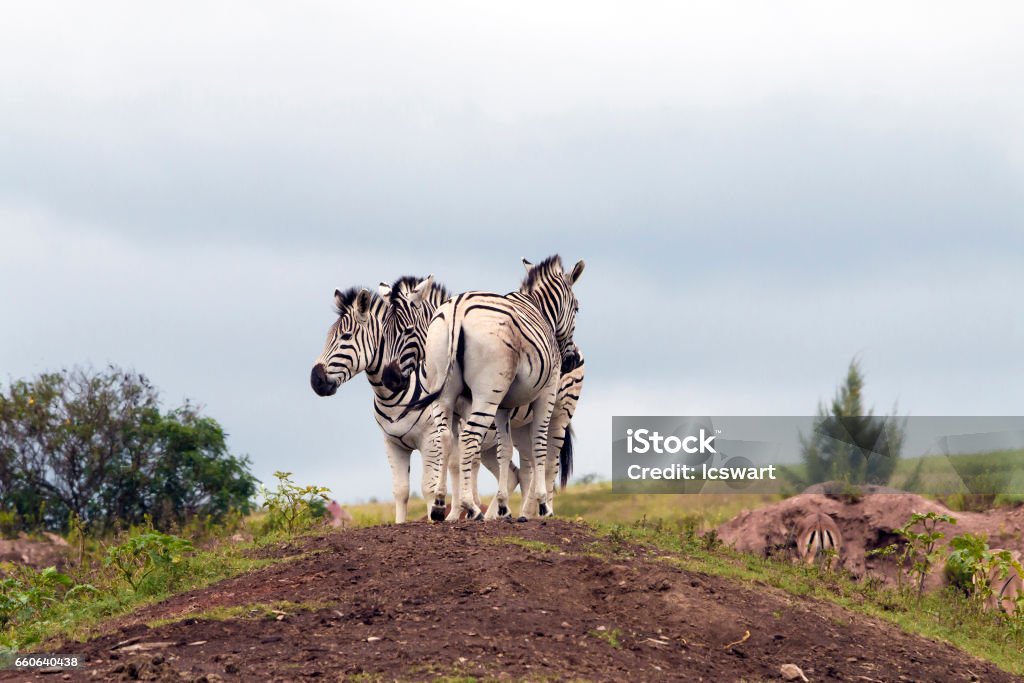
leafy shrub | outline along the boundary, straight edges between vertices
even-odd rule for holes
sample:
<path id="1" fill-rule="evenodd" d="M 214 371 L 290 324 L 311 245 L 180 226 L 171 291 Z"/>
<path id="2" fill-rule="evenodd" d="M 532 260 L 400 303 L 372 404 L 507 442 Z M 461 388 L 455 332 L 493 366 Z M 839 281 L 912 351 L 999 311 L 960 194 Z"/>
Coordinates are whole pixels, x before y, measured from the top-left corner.
<path id="1" fill-rule="evenodd" d="M 173 570 L 181 561 L 185 554 L 193 550 L 193 544 L 185 539 L 150 529 L 140 533 L 130 535 L 123 543 L 108 547 L 103 566 L 113 567 L 135 592 L 138 592 L 144 581 L 155 572 Z"/>
<path id="2" fill-rule="evenodd" d="M 291 481 L 291 472 L 275 471 L 274 476 L 278 481 L 277 488 L 272 491 L 261 485 L 261 492 L 268 515 L 263 529 L 264 532 L 282 530 L 290 536 L 298 530 L 309 525 L 324 515 L 328 498 L 329 488 L 314 485 L 300 486 Z"/>
<path id="3" fill-rule="evenodd" d="M 949 546 L 954 549 L 946 563 L 946 574 L 952 584 L 982 601 L 986 600 L 991 596 L 993 588 L 989 582 L 993 569 L 999 579 L 1005 579 L 1013 573 L 1018 573 L 1024 576 L 1024 568 L 1008 550 L 990 550 L 986 537 L 970 534 L 966 534 L 953 538 Z"/>
<path id="4" fill-rule="evenodd" d="M 62 598 L 68 590 L 74 586 L 73 579 L 57 571 L 55 567 L 50 567 L 37 572 L 29 567 L 7 563 L 3 568 L 5 576 L 0 581 L 0 627 L 21 623 L 33 619 L 43 609 Z"/>
<path id="5" fill-rule="evenodd" d="M 937 530 L 939 523 L 956 524 L 956 519 L 948 515 L 932 511 L 927 513 L 913 513 L 908 521 L 894 532 L 904 539 L 904 544 L 893 544 L 867 552 L 867 556 L 895 556 L 899 570 L 898 579 L 902 588 L 902 575 L 906 570 L 908 580 L 913 580 L 916 576 L 918 597 L 923 594 L 924 581 L 940 557 L 938 542 L 945 537 L 945 533 Z"/>
<path id="6" fill-rule="evenodd" d="M 963 534 L 953 538 L 950 542 L 950 547 L 954 550 L 947 559 L 944 570 L 947 579 L 951 585 L 966 593 L 970 594 L 974 592 L 975 576 L 990 554 L 987 539 L 983 536 L 972 534 Z"/>

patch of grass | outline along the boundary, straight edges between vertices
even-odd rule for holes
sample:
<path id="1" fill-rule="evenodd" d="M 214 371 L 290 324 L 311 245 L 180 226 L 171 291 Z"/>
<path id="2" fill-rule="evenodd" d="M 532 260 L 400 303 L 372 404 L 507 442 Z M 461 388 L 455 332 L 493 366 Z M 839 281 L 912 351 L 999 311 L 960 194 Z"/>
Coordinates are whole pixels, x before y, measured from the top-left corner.
<path id="1" fill-rule="evenodd" d="M 919 491 L 937 494 L 946 500 L 954 510 L 984 510 L 996 505 L 1012 506 L 1024 502 L 1024 477 L 1019 466 L 1024 450 L 1018 449 L 976 453 L 966 453 L 946 455 L 933 455 L 916 458 L 907 458 L 899 460 L 889 485 L 912 491 Z"/>
<path id="2" fill-rule="evenodd" d="M 94 575 L 92 583 L 100 590 L 81 594 L 77 599 L 56 603 L 41 611 L 33 621 L 0 631 L 0 648 L 22 650 L 36 646 L 53 639 L 84 640 L 103 633 L 103 623 L 109 619 L 161 601 L 175 594 L 204 587 L 216 582 L 272 564 L 277 560 L 251 557 L 252 544 L 222 544 L 207 550 L 198 551 L 175 564 L 173 570 L 156 571 L 148 575 L 135 591 L 128 583 L 117 579 L 109 573 Z"/>
<path id="3" fill-rule="evenodd" d="M 644 517 L 662 520 L 669 524 L 678 521 L 695 523 L 699 531 L 706 531 L 730 519 L 743 510 L 756 508 L 783 499 L 781 495 L 732 493 L 691 495 L 685 494 L 613 494 L 610 481 L 584 485 L 579 484 L 557 491 L 554 504 L 557 517 L 568 518 L 580 517 L 612 523 L 631 523 Z M 354 518 L 356 526 L 369 526 L 394 522 L 394 505 L 388 501 L 345 506 Z M 426 505 L 422 499 L 416 498 L 409 501 L 409 520 L 418 520 L 426 514 Z M 510 507 L 517 516 L 521 503 L 521 495 L 517 492 L 510 497 Z M 482 491 L 481 498 L 486 502 L 490 501 L 491 493 Z M 485 483 L 487 475 L 481 475 L 481 484 Z"/>
<path id="4" fill-rule="evenodd" d="M 214 607 L 203 611 L 177 615 L 149 621 L 145 624 L 151 628 L 177 623 L 187 619 L 193 619 L 211 621 L 244 620 L 252 621 L 267 620 L 275 620 L 282 614 L 294 614 L 299 612 L 314 611 L 330 606 L 334 603 L 322 601 L 293 602 L 284 600 L 265 603 L 254 603 L 239 605 Z"/>
<path id="5" fill-rule="evenodd" d="M 557 552 L 563 552 L 560 547 L 540 541 L 534 540 L 530 540 L 513 536 L 508 536 L 487 541 L 490 543 L 497 544 L 506 544 L 515 545 L 533 551 L 546 553 Z"/>
<path id="6" fill-rule="evenodd" d="M 622 647 L 621 636 L 621 630 L 616 628 L 611 629 L 599 630 L 593 630 L 588 633 L 590 635 L 604 641 L 614 648 L 619 649 Z"/>
<path id="7" fill-rule="evenodd" d="M 947 642 L 973 655 L 992 662 L 1011 673 L 1024 674 L 1024 633 L 1012 627 L 1003 615 L 984 610 L 978 603 L 962 593 L 952 589 L 927 593 L 918 597 L 915 591 L 891 589 L 873 581 L 855 581 L 844 573 L 742 553 L 720 546 L 712 548 L 693 533 L 679 533 L 650 523 L 627 525 L 596 523 L 591 525 L 606 544 L 606 554 L 631 543 L 668 552 L 657 559 L 689 571 L 719 576 L 747 584 L 772 587 L 793 595 L 809 597 L 834 603 L 849 610 L 887 621 L 908 632 Z"/>

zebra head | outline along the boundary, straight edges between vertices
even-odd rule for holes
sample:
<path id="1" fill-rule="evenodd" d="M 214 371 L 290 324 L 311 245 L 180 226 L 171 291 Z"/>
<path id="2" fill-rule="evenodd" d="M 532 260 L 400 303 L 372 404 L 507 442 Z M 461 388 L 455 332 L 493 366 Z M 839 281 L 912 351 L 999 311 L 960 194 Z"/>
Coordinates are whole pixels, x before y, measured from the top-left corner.
<path id="1" fill-rule="evenodd" d="M 366 289 L 352 288 L 344 292 L 335 291 L 334 300 L 338 318 L 329 330 L 323 351 L 313 367 L 310 379 L 313 390 L 320 396 L 334 395 L 339 386 L 361 372 L 370 368 L 378 354 L 381 336 L 381 322 L 383 302 Z"/>
<path id="2" fill-rule="evenodd" d="M 527 272 L 520 289 L 521 293 L 531 297 L 551 324 L 557 340 L 564 367 L 574 367 L 578 353 L 573 340 L 576 316 L 579 309 L 578 301 L 573 291 L 573 287 L 583 272 L 585 265 L 583 259 L 577 262 L 570 273 L 565 273 L 559 255 L 553 255 L 535 265 L 524 258 L 522 260 Z"/>
<path id="3" fill-rule="evenodd" d="M 385 305 L 382 327 L 382 381 L 385 387 L 394 392 L 404 391 L 408 387 L 410 378 L 422 359 L 427 329 L 434 311 L 440 303 L 448 297 L 445 287 L 433 282 L 433 274 L 421 279 L 409 276 L 400 278 L 390 285 L 381 282 L 378 292 Z"/>

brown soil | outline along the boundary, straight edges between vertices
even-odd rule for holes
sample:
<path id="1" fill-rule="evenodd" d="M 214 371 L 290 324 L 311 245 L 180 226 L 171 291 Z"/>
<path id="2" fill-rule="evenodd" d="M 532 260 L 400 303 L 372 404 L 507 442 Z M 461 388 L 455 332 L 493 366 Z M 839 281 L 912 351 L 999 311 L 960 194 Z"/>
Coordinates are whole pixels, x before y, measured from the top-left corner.
<path id="1" fill-rule="evenodd" d="M 115 632 L 84 644 L 68 643 L 48 650 L 79 654 L 88 660 L 83 670 L 36 675 L 37 679 L 106 680 L 339 680 L 363 674 L 358 680 L 431 680 L 442 674 L 507 680 L 684 681 L 780 680 L 780 665 L 797 664 L 811 680 L 896 681 L 1003 681 L 1020 680 L 947 645 L 907 634 L 890 625 L 829 604 L 674 568 L 646 550 L 629 559 L 619 559 L 597 544 L 586 526 L 561 520 L 520 524 L 466 522 L 454 524 L 415 523 L 330 533 L 280 551 L 301 556 L 150 607 L 121 623 Z M 308 607 L 218 621 L 201 618 L 206 609 L 288 600 Z M 32 677 L 0 671 L 1 680 L 24 680 Z M 176 622 L 150 627 L 144 623 L 169 618 Z"/>
<path id="2" fill-rule="evenodd" d="M 48 534 L 42 539 L 31 539 L 23 534 L 15 539 L 0 539 L 0 562 L 11 562 L 28 565 L 37 568 L 44 568 L 50 566 L 64 567 L 69 551 L 67 543 L 61 538 L 54 534 Z"/>
<path id="3" fill-rule="evenodd" d="M 941 504 L 910 493 L 894 492 L 864 495 L 858 502 L 848 502 L 842 498 L 818 493 L 803 493 L 770 506 L 744 512 L 718 528 L 719 535 L 726 544 L 744 552 L 763 553 L 784 545 L 795 523 L 808 512 L 821 511 L 834 517 L 843 537 L 840 561 L 842 566 L 856 576 L 873 575 L 895 583 L 897 567 L 891 559 L 865 557 L 867 551 L 889 545 L 897 540 L 895 529 L 905 524 L 913 512 L 927 513 L 931 511 L 950 515 L 958 520 L 956 525 L 940 524 L 938 528 L 946 534 L 946 540 L 963 533 L 986 534 L 991 547 L 1024 551 L 1024 508 L 979 512 L 953 512 Z M 936 569 L 925 584 L 930 588 L 938 587 L 945 581 L 940 567 Z"/>

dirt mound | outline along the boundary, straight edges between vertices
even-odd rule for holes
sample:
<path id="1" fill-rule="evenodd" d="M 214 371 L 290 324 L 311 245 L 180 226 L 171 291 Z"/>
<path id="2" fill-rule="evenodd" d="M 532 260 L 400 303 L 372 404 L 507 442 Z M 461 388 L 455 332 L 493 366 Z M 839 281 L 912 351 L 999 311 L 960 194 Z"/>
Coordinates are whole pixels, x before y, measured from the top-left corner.
<path id="1" fill-rule="evenodd" d="M 678 570 L 644 550 L 633 560 L 619 560 L 604 551 L 584 525 L 560 521 L 522 523 L 411 524 L 332 533 L 281 552 L 317 551 L 150 607 L 110 634 L 84 644 L 66 643 L 51 650 L 84 655 L 86 667 L 66 673 L 71 680 L 291 680 L 366 675 L 361 680 L 431 680 L 440 675 L 533 680 L 778 680 L 781 664 L 797 663 L 811 680 L 1009 680 L 1020 680 L 949 646 L 906 634 L 892 626 L 836 607 L 760 586 L 748 587 L 719 578 Z M 306 608 L 238 610 L 219 620 L 201 617 L 205 610 L 288 600 Z M 26 675 L 0 671 L 0 680 L 25 680 Z M 172 622 L 150 627 L 142 622 L 170 618 Z"/>
<path id="2" fill-rule="evenodd" d="M 11 562 L 28 565 L 37 568 L 44 568 L 50 566 L 64 567 L 68 551 L 68 545 L 62 538 L 54 534 L 46 534 L 43 540 L 33 539 L 23 535 L 15 539 L 0 539 L 0 562 Z"/>
<path id="3" fill-rule="evenodd" d="M 717 529 L 723 541 L 741 551 L 759 553 L 785 545 L 796 522 L 809 512 L 822 511 L 834 518 L 843 536 L 841 565 L 858 577 L 870 572 L 889 581 L 895 581 L 896 567 L 892 561 L 879 558 L 866 558 L 867 551 L 888 545 L 897 539 L 894 530 L 904 525 L 912 513 L 933 511 L 950 515 L 958 520 L 955 526 L 944 524 L 939 526 L 947 538 L 964 533 L 987 534 L 991 546 L 1024 551 L 1024 507 L 1013 510 L 994 510 L 983 513 L 953 512 L 941 504 L 910 493 L 866 489 L 862 498 L 853 501 L 819 492 L 803 493 L 770 506 L 743 512 Z M 928 586 L 934 588 L 944 582 L 941 572 L 936 571 L 929 579 Z"/>

